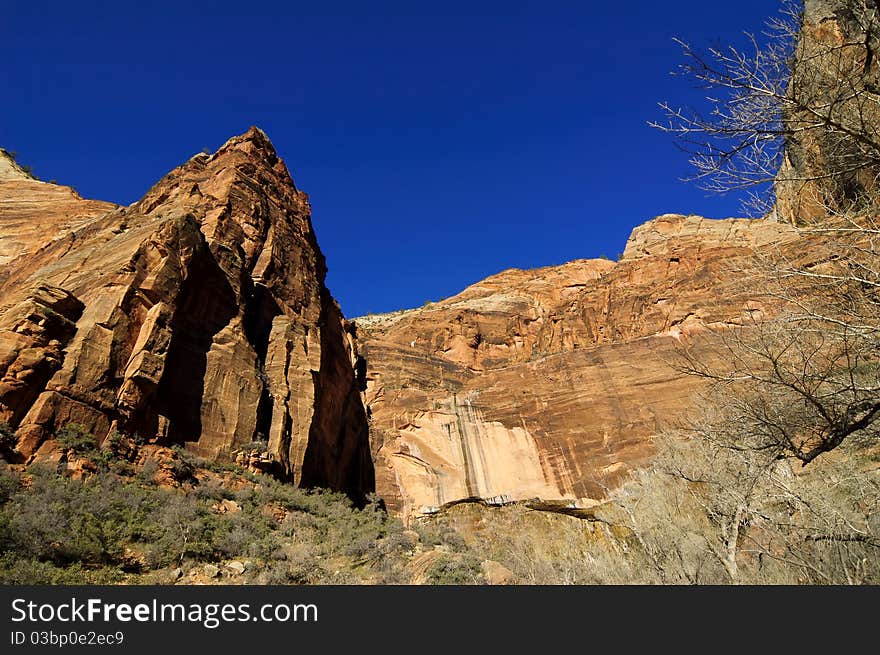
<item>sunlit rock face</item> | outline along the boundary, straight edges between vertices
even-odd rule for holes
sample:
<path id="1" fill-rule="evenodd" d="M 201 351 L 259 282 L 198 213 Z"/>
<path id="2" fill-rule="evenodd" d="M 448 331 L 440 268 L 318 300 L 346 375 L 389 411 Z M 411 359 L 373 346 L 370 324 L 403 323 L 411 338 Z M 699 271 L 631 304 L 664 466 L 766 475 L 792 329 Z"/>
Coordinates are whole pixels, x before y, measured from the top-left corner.
<path id="1" fill-rule="evenodd" d="M 82 200 L 68 189 L 27 179 L 7 164 L 0 185 L 0 255 L 6 259 L 0 277 L 0 419 L 15 428 L 20 456 L 33 459 L 62 426 L 77 422 L 101 438 L 115 430 L 182 445 L 208 458 L 229 458 L 240 445 L 266 439 L 278 474 L 297 483 L 325 486 L 361 495 L 374 489 L 366 417 L 355 369 L 359 359 L 353 332 L 324 284 L 326 266 L 313 232 L 307 195 L 298 190 L 265 134 L 254 127 L 210 155 L 200 153 L 162 179 L 140 201 L 126 208 Z"/>
<path id="2" fill-rule="evenodd" d="M 477 499 L 492 503 L 502 503 L 525 498 L 565 498 L 554 482 L 552 471 L 546 471 L 536 439 L 521 425 L 509 428 L 499 421 L 487 421 L 481 411 L 475 407 L 466 395 L 463 399 L 453 395 L 436 403 L 434 410 L 419 413 L 410 424 L 399 428 L 400 449 L 390 455 L 393 467 L 402 487 L 409 491 L 407 512 L 429 513 L 438 510 L 445 505 L 466 499 Z"/>
<path id="3" fill-rule="evenodd" d="M 82 199 L 72 187 L 41 182 L 25 172 L 6 151 L 0 149 L 0 215 L 2 222 L 0 233 L 0 272 L 12 261 L 18 259 L 18 266 L 26 264 L 25 256 L 41 248 L 53 239 L 69 234 L 82 225 L 116 207 L 113 203 Z"/>
<path id="4" fill-rule="evenodd" d="M 735 267 L 756 250 L 781 247 L 797 238 L 795 230 L 784 224 L 741 219 L 711 220 L 693 216 L 664 215 L 633 231 L 620 261 L 586 260 L 534 270 L 508 270 L 471 286 L 455 296 L 414 310 L 356 318 L 361 353 L 367 360 L 367 394 L 378 490 L 392 508 L 406 515 L 427 512 L 467 498 L 494 503 L 540 498 L 576 504 L 591 504 L 653 454 L 651 436 L 695 405 L 702 383 L 673 367 L 683 344 L 709 359 L 723 355 L 715 332 L 747 321 L 763 310 L 760 290 L 743 288 Z"/>
<path id="5" fill-rule="evenodd" d="M 808 224 L 832 213 L 859 207 L 866 199 L 876 198 L 878 176 L 880 172 L 880 153 L 877 149 L 877 127 L 880 123 L 880 26 L 877 3 L 872 0 L 805 0 L 803 21 L 796 48 L 789 92 L 801 109 L 787 111 L 784 116 L 790 131 L 776 187 L 777 202 L 774 214 L 779 220 L 794 224 Z M 833 124 L 833 128 L 826 126 L 826 118 Z"/>
<path id="6" fill-rule="evenodd" d="M 398 511 L 408 516 L 471 497 L 493 503 L 537 498 L 577 505 L 592 503 L 653 455 L 652 437 L 699 405 L 703 382 L 680 371 L 681 347 L 707 363 L 725 357 L 724 331 L 774 314 L 773 300 L 749 283 L 742 266 L 758 252 L 778 249 L 802 267 L 821 266 L 829 257 L 828 250 L 791 226 L 807 224 L 876 197 L 879 166 L 875 151 L 844 130 L 802 129 L 816 120 L 810 109 L 783 116 L 793 130 L 776 185 L 776 207 L 767 220 L 710 220 L 694 216 L 662 215 L 634 230 L 619 261 L 585 260 L 531 271 L 509 270 L 475 284 L 454 297 L 413 310 L 357 319 L 361 350 L 368 362 L 367 398 L 378 491 Z M 833 106 L 840 122 L 872 135 L 880 121 L 876 100 L 880 82 L 880 33 L 864 31 L 877 7 L 859 0 L 807 0 L 794 60 L 794 77 L 789 89 L 810 107 Z"/>

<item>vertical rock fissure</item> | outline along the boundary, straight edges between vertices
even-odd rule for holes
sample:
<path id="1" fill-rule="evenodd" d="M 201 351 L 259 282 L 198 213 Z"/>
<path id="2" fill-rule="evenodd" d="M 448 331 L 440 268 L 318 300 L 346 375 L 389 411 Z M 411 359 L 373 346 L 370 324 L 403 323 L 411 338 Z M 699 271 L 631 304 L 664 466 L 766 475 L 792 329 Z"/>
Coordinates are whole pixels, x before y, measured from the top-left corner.
<path id="1" fill-rule="evenodd" d="M 321 290 L 322 309 L 319 322 L 321 347 L 319 371 L 313 371 L 314 395 L 314 418 L 309 429 L 309 436 L 302 462 L 302 471 L 299 484 L 304 487 L 327 487 L 346 492 L 356 504 L 364 504 L 367 495 L 375 490 L 375 472 L 370 449 L 369 432 L 364 406 L 356 383 L 354 367 L 351 358 L 355 355 L 346 352 L 343 336 L 343 320 L 340 310 L 326 289 Z"/>
<path id="2" fill-rule="evenodd" d="M 186 278 L 182 285 L 178 305 L 171 320 L 172 332 L 165 368 L 160 379 L 157 397 L 158 412 L 169 420 L 167 438 L 174 443 L 196 442 L 202 433 L 201 413 L 208 353 L 215 337 L 238 313 L 236 294 L 206 243 L 202 241 L 198 252 L 193 258 Z"/>
<path id="3" fill-rule="evenodd" d="M 280 308 L 269 290 L 261 283 L 252 283 L 253 287 L 250 291 L 245 305 L 243 326 L 246 338 L 256 353 L 258 369 L 257 374 L 262 385 L 262 389 L 257 408 L 257 416 L 253 434 L 253 441 L 266 441 L 271 429 L 274 404 L 270 380 L 265 367 L 272 327 L 273 319 L 282 313 Z"/>

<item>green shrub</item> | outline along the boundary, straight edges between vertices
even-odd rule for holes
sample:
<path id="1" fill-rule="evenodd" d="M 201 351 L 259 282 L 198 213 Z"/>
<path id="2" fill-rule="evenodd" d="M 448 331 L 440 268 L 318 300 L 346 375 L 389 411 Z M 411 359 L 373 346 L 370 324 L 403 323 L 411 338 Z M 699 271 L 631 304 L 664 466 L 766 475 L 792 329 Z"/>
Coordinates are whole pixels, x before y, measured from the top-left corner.
<path id="1" fill-rule="evenodd" d="M 212 561 L 217 559 L 214 546 L 214 525 L 210 510 L 204 502 L 187 494 L 160 491 L 163 501 L 149 517 L 150 534 L 146 535 L 150 544 L 146 549 L 150 564 L 156 566 L 178 565 L 188 558 L 204 561 Z"/>
<path id="2" fill-rule="evenodd" d="M 0 505 L 4 504 L 20 489 L 20 481 L 19 477 L 10 471 L 0 469 Z"/>
<path id="3" fill-rule="evenodd" d="M 106 439 L 103 445 L 106 450 L 117 457 L 124 457 L 128 456 L 132 449 L 130 440 L 124 435 L 114 430 Z"/>
<path id="4" fill-rule="evenodd" d="M 179 481 L 193 480 L 198 463 L 193 455 L 180 446 L 174 445 L 173 449 L 176 455 L 172 464 L 172 472 L 175 479 Z"/>
<path id="5" fill-rule="evenodd" d="M 16 444 L 15 432 L 7 422 L 0 422 L 0 454 L 5 453 L 10 453 L 15 450 Z"/>
<path id="6" fill-rule="evenodd" d="M 61 447 L 80 455 L 84 455 L 96 451 L 98 446 L 96 437 L 87 431 L 85 427 L 76 423 L 70 423 L 56 433 L 56 440 Z"/>
<path id="7" fill-rule="evenodd" d="M 240 449 L 246 451 L 255 451 L 263 453 L 268 451 L 268 438 L 261 433 L 257 433 L 252 441 L 241 446 Z"/>
<path id="8" fill-rule="evenodd" d="M 156 483 L 154 478 L 159 468 L 158 462 L 153 459 L 147 459 L 144 463 L 141 469 L 137 474 L 137 479 L 144 484 L 155 485 Z"/>
<path id="9" fill-rule="evenodd" d="M 74 479 L 48 468 L 30 467 L 26 486 L 11 472 L 0 473 L 0 580 L 12 584 L 95 583 L 137 580 L 151 570 L 233 559 L 255 562 L 239 580 L 285 583 L 338 584 L 375 581 L 406 582 L 406 564 L 415 544 L 398 520 L 388 516 L 378 502 L 370 502 L 362 509 L 355 508 L 344 494 L 299 489 L 262 475 L 252 476 L 253 482 L 235 490 L 245 479 L 228 475 L 199 482 L 191 489 L 165 489 L 147 483 L 148 469 L 132 476 L 128 469 L 113 472 L 114 464 L 130 466 L 125 460 L 111 460 L 119 450 L 111 441 L 100 451 L 92 449 L 88 433 L 69 425 L 64 434 L 66 448 L 109 463 L 111 470 L 102 469 L 85 479 Z M 235 500 L 239 507 L 221 514 L 217 507 L 222 500 Z M 191 472 L 192 459 L 184 452 L 181 462 Z"/>
<path id="10" fill-rule="evenodd" d="M 29 487 L 15 494 L 4 506 L 3 512 L 8 519 L 14 550 L 23 556 L 62 565 L 77 562 L 92 564 L 105 564 L 120 560 L 126 543 L 138 540 L 148 522 L 148 515 L 155 507 L 157 499 L 150 497 L 137 487 L 124 484 L 117 476 L 105 473 L 96 475 L 84 481 L 73 480 L 37 469 L 33 473 Z"/>
<path id="11" fill-rule="evenodd" d="M 282 558 L 269 564 L 261 573 L 258 580 L 261 584 L 308 584 L 322 581 L 326 577 L 326 573 L 312 553 L 303 551 Z"/>
<path id="12" fill-rule="evenodd" d="M 114 568 L 88 569 L 77 563 L 66 567 L 59 567 L 49 562 L 44 562 L 31 559 L 18 559 L 11 553 L 5 553 L 0 558 L 0 584 L 15 585 L 50 585 L 115 584 L 125 580 L 124 572 Z"/>
<path id="13" fill-rule="evenodd" d="M 434 546 L 445 546 L 455 552 L 460 552 L 466 550 L 467 546 L 462 536 L 451 526 L 445 521 L 445 517 L 427 517 L 418 522 L 413 526 L 423 543 Z"/>

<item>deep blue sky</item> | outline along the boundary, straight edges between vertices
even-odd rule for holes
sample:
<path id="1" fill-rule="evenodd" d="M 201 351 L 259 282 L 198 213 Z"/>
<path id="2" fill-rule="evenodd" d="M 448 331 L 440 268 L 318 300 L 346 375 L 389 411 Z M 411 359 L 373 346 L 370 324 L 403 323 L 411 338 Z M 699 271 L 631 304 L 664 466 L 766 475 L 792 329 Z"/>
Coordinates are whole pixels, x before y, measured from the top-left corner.
<path id="1" fill-rule="evenodd" d="M 83 195 L 127 204 L 139 198 L 161 175 L 204 147 L 215 148 L 255 123 L 267 132 L 301 188 L 310 194 L 316 233 L 329 265 L 328 284 L 348 316 L 413 306 L 453 294 L 481 278 L 509 267 L 527 268 L 622 252 L 629 230 L 653 216 L 671 211 L 721 217 L 738 214 L 739 199 L 712 197 L 678 180 L 688 173 L 686 158 L 666 136 L 646 127 L 646 120 L 658 118 L 658 100 L 693 102 L 696 97 L 688 82 L 668 74 L 681 60 L 673 35 L 703 45 L 741 39 L 742 30 L 758 31 L 778 4 L 770 0 L 645 2 L 337 2 L 95 3 L 4 0 L 0 25 L 0 145 L 14 151 L 42 177 L 75 186 Z"/>

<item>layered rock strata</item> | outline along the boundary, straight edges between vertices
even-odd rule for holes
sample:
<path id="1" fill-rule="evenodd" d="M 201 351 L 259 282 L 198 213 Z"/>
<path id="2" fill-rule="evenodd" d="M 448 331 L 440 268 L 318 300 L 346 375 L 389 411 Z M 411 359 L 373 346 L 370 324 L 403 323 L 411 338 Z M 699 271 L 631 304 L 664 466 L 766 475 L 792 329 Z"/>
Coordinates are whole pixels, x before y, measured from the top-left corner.
<path id="1" fill-rule="evenodd" d="M 494 503 L 538 498 L 588 506 L 653 454 L 651 436 L 693 407 L 703 383 L 675 369 L 683 344 L 704 359 L 722 356 L 717 332 L 750 321 L 768 311 L 761 290 L 743 286 L 736 266 L 757 251 L 786 247 L 798 238 L 796 230 L 784 224 L 741 219 L 711 220 L 693 216 L 664 215 L 634 230 L 620 261 L 585 260 L 534 270 L 509 270 L 482 281 L 445 300 L 418 309 L 356 319 L 362 352 L 368 363 L 367 400 L 370 412 L 378 491 L 395 510 L 407 515 L 428 512 L 468 498 Z"/>

